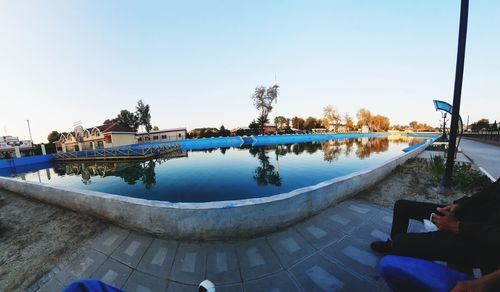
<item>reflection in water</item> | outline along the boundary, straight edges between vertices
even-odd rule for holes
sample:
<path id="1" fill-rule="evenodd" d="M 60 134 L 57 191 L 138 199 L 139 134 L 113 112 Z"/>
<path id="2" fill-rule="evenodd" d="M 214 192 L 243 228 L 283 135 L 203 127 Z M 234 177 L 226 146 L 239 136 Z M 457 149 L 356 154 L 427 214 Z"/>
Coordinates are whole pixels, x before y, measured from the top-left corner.
<path id="1" fill-rule="evenodd" d="M 146 189 L 150 189 L 156 182 L 155 166 L 158 161 L 151 159 L 152 160 L 137 162 L 98 162 L 56 163 L 54 166 L 54 172 L 60 176 L 69 175 L 75 175 L 80 176 L 83 184 L 87 185 L 92 183 L 92 178 L 97 176 L 102 178 L 112 176 L 122 178 L 124 182 L 130 185 L 134 185 L 138 181 L 142 181 L 142 182 Z"/>
<path id="2" fill-rule="evenodd" d="M 83 184 L 88 185 L 92 183 L 92 177 L 100 177 L 102 178 L 112 176 L 122 178 L 124 182 L 130 185 L 134 185 L 137 181 L 141 181 L 146 189 L 149 189 L 156 184 L 156 176 L 155 167 L 172 158 L 187 157 L 187 152 L 180 153 L 174 157 L 170 157 L 159 158 L 142 161 L 118 162 L 106 162 L 102 161 L 86 162 L 60 163 L 55 163 L 53 168 L 55 173 L 60 176 L 71 175 L 75 175 L 80 176 Z M 50 181 L 50 173 L 48 172 L 47 176 Z"/>
<path id="3" fill-rule="evenodd" d="M 274 148 L 276 149 L 279 147 L 273 146 L 268 146 L 264 147 L 252 148 L 249 151 L 253 156 L 258 158 L 260 165 L 255 169 L 253 177 L 257 184 L 263 186 L 270 184 L 277 186 L 281 186 L 282 184 L 281 178 L 279 174 L 278 168 L 276 168 L 270 163 L 270 159 L 267 153 L 269 150 Z M 276 163 L 278 166 L 278 149 L 275 153 L 276 157 Z"/>
<path id="4" fill-rule="evenodd" d="M 165 158 L 160 158 L 141 161 L 113 162 L 70 162 L 49 164 L 37 169 L 22 171 L 20 167 L 13 176 L 37 182 L 41 180 L 50 184 L 67 186 L 153 200 L 176 202 L 203 202 L 242 199 L 273 195 L 311 185 L 375 165 L 401 154 L 400 150 L 423 141 L 419 138 L 397 137 L 388 137 L 348 139 L 303 143 L 261 146 L 255 147 L 245 145 L 239 148 L 221 148 L 192 150 L 188 159 L 176 159 L 167 163 Z M 177 157 L 187 157 L 189 152 L 184 152 Z M 36 171 L 46 169 L 46 176 L 43 171 Z M 12 171 L 5 175 L 12 175 Z"/>
<path id="5" fill-rule="evenodd" d="M 342 152 L 341 143 L 342 145 L 341 141 L 337 140 L 331 140 L 333 141 L 328 141 L 322 144 L 322 150 L 324 153 L 324 160 L 330 162 L 337 160 L 340 156 Z"/>

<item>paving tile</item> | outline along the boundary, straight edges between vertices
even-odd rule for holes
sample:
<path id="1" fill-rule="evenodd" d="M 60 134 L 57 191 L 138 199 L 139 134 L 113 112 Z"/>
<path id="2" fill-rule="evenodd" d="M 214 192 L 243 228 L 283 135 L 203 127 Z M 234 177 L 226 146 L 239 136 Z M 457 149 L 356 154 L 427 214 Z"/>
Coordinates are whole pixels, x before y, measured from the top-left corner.
<path id="1" fill-rule="evenodd" d="M 298 224 L 294 226 L 294 229 L 298 231 L 315 249 L 320 249 L 334 242 L 339 241 L 346 234 L 340 230 L 336 225 L 329 222 L 330 221 L 325 220 L 320 217 L 316 217 L 303 222 Z"/>
<path id="2" fill-rule="evenodd" d="M 371 221 L 375 223 L 379 223 L 384 225 L 388 224 L 389 226 L 392 225 L 392 221 L 393 215 L 392 210 L 388 208 L 384 208 L 376 213 L 371 219 Z"/>
<path id="3" fill-rule="evenodd" d="M 378 290 L 378 287 L 371 283 L 358 277 L 347 271 L 338 265 L 330 261 L 320 254 L 315 254 L 295 266 L 290 270 L 292 274 L 304 291 L 374 291 Z"/>
<path id="4" fill-rule="evenodd" d="M 66 286 L 68 284 L 76 280 L 90 277 L 105 261 L 107 257 L 106 255 L 95 250 L 89 249 L 75 258 L 72 262 L 65 267 L 58 273 L 55 276 L 60 283 Z"/>
<path id="5" fill-rule="evenodd" d="M 300 235 L 292 228 L 288 228 L 287 230 L 277 233 L 271 235 L 267 237 L 268 242 L 271 247 L 277 255 L 280 261 L 284 268 L 288 268 L 294 264 L 308 256 L 312 255 L 316 250 Z"/>
<path id="6" fill-rule="evenodd" d="M 120 245 L 122 241 L 126 239 L 130 232 L 126 230 L 114 226 L 110 226 L 107 230 L 104 231 L 91 241 L 91 247 L 107 255 L 109 255 Z"/>
<path id="7" fill-rule="evenodd" d="M 236 283 L 241 282 L 241 278 L 237 255 L 235 245 L 228 243 L 207 244 L 207 261 L 206 278 L 208 279 L 217 285 L 227 283 Z"/>
<path id="8" fill-rule="evenodd" d="M 133 268 L 136 268 L 153 239 L 149 237 L 144 236 L 133 233 L 131 233 L 114 251 L 111 255 L 111 257 Z"/>
<path id="9" fill-rule="evenodd" d="M 237 243 L 237 251 L 242 277 L 244 281 L 259 278 L 269 274 L 277 272 L 282 269 L 279 260 L 265 240 L 265 238 L 259 238 L 243 242 Z"/>
<path id="10" fill-rule="evenodd" d="M 206 264 L 206 248 L 203 244 L 185 243 L 180 243 L 176 253 L 172 269 L 170 273 L 169 279 L 174 281 L 193 285 L 197 285 L 204 279 Z"/>
<path id="11" fill-rule="evenodd" d="M 339 262 L 349 270 L 364 277 L 370 281 L 379 278 L 376 269 L 381 256 L 370 249 L 369 245 L 371 241 L 363 241 L 349 236 L 336 243 L 329 246 L 322 251 L 332 259 Z"/>
<path id="12" fill-rule="evenodd" d="M 244 283 L 245 292 L 289 292 L 300 291 L 296 284 L 286 271 L 281 272 L 262 278 L 255 280 L 249 281 Z"/>
<path id="13" fill-rule="evenodd" d="M 351 236 L 353 236 L 366 242 L 379 241 L 384 241 L 390 238 L 390 226 L 386 225 L 387 226 L 382 226 L 378 224 L 373 224 L 367 223 L 369 224 L 364 224 Z"/>
<path id="14" fill-rule="evenodd" d="M 168 284 L 167 292 L 198 292 L 198 286 L 192 285 L 188 285 L 170 281 Z"/>
<path id="15" fill-rule="evenodd" d="M 343 232 L 349 234 L 354 233 L 357 228 L 365 221 L 364 215 L 343 206 L 329 209 L 323 212 L 317 216 L 316 220 L 324 221 L 328 223 L 332 228 L 339 229 Z"/>
<path id="16" fill-rule="evenodd" d="M 240 282 L 240 284 L 222 285 L 217 285 L 216 288 L 216 292 L 243 292 L 243 286 Z"/>
<path id="17" fill-rule="evenodd" d="M 139 263 L 137 269 L 141 271 L 155 276 L 163 279 L 167 279 L 171 270 L 173 263 L 178 244 L 177 241 L 164 240 L 158 239 L 154 239 Z"/>
<path id="18" fill-rule="evenodd" d="M 99 268 L 92 276 L 93 279 L 101 280 L 103 282 L 117 288 L 122 288 L 125 283 L 129 277 L 132 271 L 132 269 L 126 265 L 123 264 L 109 257 Z"/>
<path id="19" fill-rule="evenodd" d="M 382 210 L 382 207 L 379 206 L 368 202 L 362 201 L 353 200 L 349 200 L 343 202 L 334 208 L 344 208 L 360 216 L 363 220 L 367 220 L 367 219 L 372 217 Z"/>
<path id="20" fill-rule="evenodd" d="M 157 292 L 155 291 L 161 292 L 166 291 L 167 285 L 167 281 L 163 279 L 160 279 L 150 275 L 135 270 L 129 278 L 124 286 L 124 290 L 128 292 Z"/>
<path id="21" fill-rule="evenodd" d="M 37 292 L 47 292 L 62 291 L 64 290 L 64 286 L 55 278 L 53 278 L 50 280 L 37 290 Z"/>

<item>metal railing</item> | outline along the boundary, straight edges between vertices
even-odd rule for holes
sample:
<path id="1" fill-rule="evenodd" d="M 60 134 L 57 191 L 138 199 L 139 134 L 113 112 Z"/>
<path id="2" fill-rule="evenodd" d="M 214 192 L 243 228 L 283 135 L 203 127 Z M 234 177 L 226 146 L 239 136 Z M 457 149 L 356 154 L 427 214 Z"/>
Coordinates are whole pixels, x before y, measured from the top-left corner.
<path id="1" fill-rule="evenodd" d="M 496 130 L 498 131 L 486 131 L 474 132 L 464 133 L 463 136 L 467 138 L 489 141 L 493 142 L 500 143 L 500 131 Z"/>
<path id="2" fill-rule="evenodd" d="M 124 147 L 110 148 L 91 150 L 76 151 L 70 152 L 53 154 L 53 158 L 56 160 L 95 160 L 118 159 L 139 159 L 165 155 L 180 150 L 179 145 L 155 145 L 157 146 L 139 147 Z"/>

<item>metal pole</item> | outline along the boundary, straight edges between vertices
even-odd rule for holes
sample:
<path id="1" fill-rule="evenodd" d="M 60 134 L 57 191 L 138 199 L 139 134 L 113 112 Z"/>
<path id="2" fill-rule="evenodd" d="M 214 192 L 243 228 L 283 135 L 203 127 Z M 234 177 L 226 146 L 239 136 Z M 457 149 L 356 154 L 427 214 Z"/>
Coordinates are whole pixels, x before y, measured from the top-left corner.
<path id="1" fill-rule="evenodd" d="M 30 135 L 30 139 L 33 145 L 32 133 L 31 132 L 29 119 L 27 120 L 26 120 L 28 125 L 29 135 Z"/>
<path id="2" fill-rule="evenodd" d="M 451 187 L 452 179 L 452 175 L 454 163 L 455 151 L 458 128 L 460 106 L 463 77 L 466 42 L 468 15 L 468 8 L 469 0 L 461 0 L 460 19 L 458 45 L 455 81 L 453 102 L 452 117 L 451 121 L 448 151 L 445 173 L 440 185 L 446 189 Z"/>

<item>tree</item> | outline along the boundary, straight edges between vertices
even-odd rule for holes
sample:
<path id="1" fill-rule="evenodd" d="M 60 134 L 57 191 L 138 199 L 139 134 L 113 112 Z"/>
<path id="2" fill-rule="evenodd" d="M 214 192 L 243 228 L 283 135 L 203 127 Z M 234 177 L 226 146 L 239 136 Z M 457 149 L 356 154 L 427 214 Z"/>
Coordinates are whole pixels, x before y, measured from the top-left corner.
<path id="1" fill-rule="evenodd" d="M 357 125 L 360 127 L 367 125 L 371 130 L 371 124 L 372 116 L 370 111 L 366 109 L 362 108 L 360 109 L 359 109 L 356 115 L 356 116 L 358 120 Z"/>
<path id="2" fill-rule="evenodd" d="M 390 123 L 389 118 L 381 115 L 377 115 L 372 117 L 372 123 L 371 121 L 372 127 L 372 131 L 378 132 L 382 131 L 386 131 L 389 129 Z"/>
<path id="3" fill-rule="evenodd" d="M 291 121 L 292 121 L 292 126 L 293 128 L 301 130 L 304 129 L 304 125 L 305 121 L 303 118 L 295 117 L 293 117 Z"/>
<path id="4" fill-rule="evenodd" d="M 137 103 L 136 110 L 136 114 L 138 119 L 138 123 L 139 125 L 143 125 L 145 128 L 147 133 L 151 133 L 150 132 L 152 128 L 151 123 L 150 107 L 146 103 L 145 105 L 141 98 Z"/>
<path id="5" fill-rule="evenodd" d="M 120 111 L 120 112 L 114 120 L 115 121 L 120 125 L 135 132 L 137 129 L 139 125 L 138 117 L 133 113 L 132 113 L 125 109 L 124 109 Z"/>
<path id="6" fill-rule="evenodd" d="M 267 89 L 263 86 L 256 87 L 254 92 L 251 98 L 252 98 L 255 107 L 260 113 L 259 117 L 257 121 L 260 127 L 261 133 L 265 132 L 264 131 L 264 125 L 269 121 L 268 118 L 269 113 L 272 111 L 273 107 L 272 103 L 276 100 L 279 93 L 279 88 L 278 84 L 268 88 Z"/>
<path id="7" fill-rule="evenodd" d="M 225 129 L 225 128 L 222 124 L 219 130 L 219 135 L 222 137 L 230 136 L 231 132 L 229 130 Z"/>
<path id="8" fill-rule="evenodd" d="M 418 123 L 417 121 L 413 121 L 409 123 L 410 128 L 414 130 L 417 130 L 418 128 Z"/>
<path id="9" fill-rule="evenodd" d="M 152 130 L 155 131 L 159 131 L 159 127 L 157 126 L 153 126 Z"/>
<path id="10" fill-rule="evenodd" d="M 249 124 L 249 128 L 251 132 L 253 135 L 257 135 L 259 132 L 259 124 L 254 120 Z"/>
<path id="11" fill-rule="evenodd" d="M 315 118 L 311 116 L 305 120 L 304 127 L 304 129 L 310 130 L 309 131 L 318 126 L 318 120 Z"/>
<path id="12" fill-rule="evenodd" d="M 259 125 L 260 133 L 263 134 L 264 132 L 265 123 L 266 125 L 269 121 L 267 117 L 268 116 L 259 116 L 257 120 L 257 124 Z"/>
<path id="13" fill-rule="evenodd" d="M 354 125 L 353 120 L 349 113 L 346 112 L 344 115 L 344 121 L 346 128 L 347 131 L 351 131 L 354 130 Z"/>
<path id="14" fill-rule="evenodd" d="M 489 120 L 484 118 L 483 118 L 478 121 L 472 124 L 471 127 L 473 131 L 489 130 Z"/>
<path id="15" fill-rule="evenodd" d="M 331 125 L 333 125 L 333 130 L 337 131 L 341 120 L 340 115 L 337 110 L 337 109 L 330 105 L 329 105 L 324 108 L 323 109 L 323 118 L 322 123 L 323 121 L 323 127 L 329 130 L 331 130 Z"/>
<path id="16" fill-rule="evenodd" d="M 116 122 L 116 119 L 106 119 L 103 123 L 103 125 L 108 125 L 112 124 Z"/>
<path id="17" fill-rule="evenodd" d="M 275 124 L 277 125 L 277 129 L 279 130 L 286 129 L 287 125 L 288 127 L 289 120 L 283 116 L 277 116 L 275 119 Z"/>
<path id="18" fill-rule="evenodd" d="M 498 130 L 498 127 L 496 119 L 492 125 L 491 130 L 495 131 Z"/>
<path id="19" fill-rule="evenodd" d="M 60 139 L 60 135 L 62 135 L 58 132 L 56 131 L 52 131 L 48 134 L 47 139 L 49 143 L 53 143 L 59 140 Z"/>

